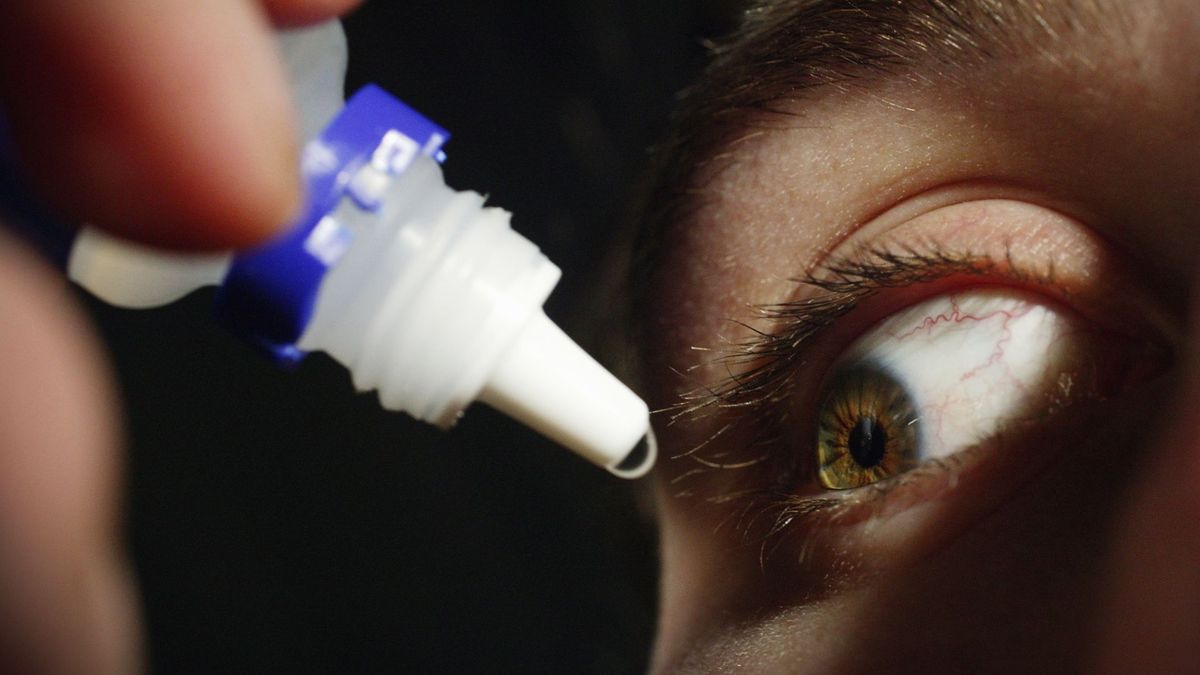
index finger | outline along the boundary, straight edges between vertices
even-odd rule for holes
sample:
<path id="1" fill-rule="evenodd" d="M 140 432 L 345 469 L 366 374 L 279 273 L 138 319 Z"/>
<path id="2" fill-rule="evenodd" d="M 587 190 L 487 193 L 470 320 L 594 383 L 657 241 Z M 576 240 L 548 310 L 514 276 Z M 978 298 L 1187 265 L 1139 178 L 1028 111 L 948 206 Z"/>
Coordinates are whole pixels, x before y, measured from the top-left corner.
<path id="1" fill-rule="evenodd" d="M 41 196 L 69 216 L 95 223 L 119 235 L 148 243 L 184 248 L 229 248 L 251 244 L 273 234 L 290 218 L 300 199 L 294 119 L 281 65 L 273 45 L 268 15 L 289 22 L 313 20 L 355 4 L 346 0 L 273 0 L 261 6 L 244 0 L 19 0 L 0 4 L 0 96 L 13 128 L 15 145 Z"/>

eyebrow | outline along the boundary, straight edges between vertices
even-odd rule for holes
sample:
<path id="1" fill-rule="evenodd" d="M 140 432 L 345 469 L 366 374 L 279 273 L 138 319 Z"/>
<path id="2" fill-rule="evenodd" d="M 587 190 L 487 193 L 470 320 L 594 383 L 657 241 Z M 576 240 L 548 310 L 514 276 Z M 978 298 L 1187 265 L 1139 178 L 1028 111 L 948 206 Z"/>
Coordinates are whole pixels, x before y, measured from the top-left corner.
<path id="1" fill-rule="evenodd" d="M 727 167 L 739 140 L 795 118 L 796 102 L 839 91 L 905 78 L 924 81 L 959 78 L 991 61 L 1039 53 L 1053 59 L 1071 35 L 1126 24 L 1104 20 L 1122 9 L 1119 3 L 1095 0 L 831 0 L 757 0 L 745 11 L 740 28 L 714 46 L 711 62 L 695 85 L 681 93 L 667 138 L 653 150 L 651 172 L 635 206 L 636 228 L 629 278 L 633 317 L 639 325 L 655 314 L 650 290 L 656 287 L 655 271 L 669 251 L 673 228 L 687 227 L 692 215 L 705 205 L 706 183 Z"/>

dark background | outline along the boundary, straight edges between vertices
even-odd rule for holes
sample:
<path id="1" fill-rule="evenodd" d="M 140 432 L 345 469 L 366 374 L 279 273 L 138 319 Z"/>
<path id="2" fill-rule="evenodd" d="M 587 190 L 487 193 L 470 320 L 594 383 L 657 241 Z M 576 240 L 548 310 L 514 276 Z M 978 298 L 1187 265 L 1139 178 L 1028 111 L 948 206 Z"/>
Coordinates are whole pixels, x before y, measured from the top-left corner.
<path id="1" fill-rule="evenodd" d="M 656 562 L 653 530 L 631 487 L 480 406 L 447 435 L 379 407 L 374 394 L 355 394 L 345 370 L 320 354 L 293 372 L 282 372 L 221 332 L 208 320 L 212 292 L 202 291 L 168 308 L 145 312 L 122 311 L 88 300 L 112 353 L 125 403 L 128 440 L 127 533 L 143 601 L 150 662 L 155 672 L 537 672 L 616 673 L 644 671 L 653 631 Z M 662 129 L 674 96 L 703 62 L 702 40 L 724 30 L 722 1 L 592 0 L 582 2 L 469 0 L 426 2 L 372 0 L 346 21 L 351 53 L 348 89 L 373 80 L 452 131 L 446 174 L 450 186 L 489 193 L 490 202 L 515 212 L 514 225 L 564 269 L 564 279 L 548 305 L 549 315 L 567 326 L 607 310 L 586 300 L 604 252 L 624 218 L 629 190 L 644 167 L 647 147 Z"/>

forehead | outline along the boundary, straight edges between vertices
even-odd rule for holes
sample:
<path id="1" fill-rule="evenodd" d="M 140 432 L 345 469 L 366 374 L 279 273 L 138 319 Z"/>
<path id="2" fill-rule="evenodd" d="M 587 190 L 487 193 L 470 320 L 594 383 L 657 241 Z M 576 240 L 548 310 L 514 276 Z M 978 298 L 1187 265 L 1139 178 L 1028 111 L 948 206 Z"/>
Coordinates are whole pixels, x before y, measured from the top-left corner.
<path id="1" fill-rule="evenodd" d="M 667 225 L 700 262 L 728 268 L 734 257 L 713 249 L 757 248 L 774 243 L 775 232 L 788 229 L 813 246 L 838 234 L 828 225 L 840 222 L 844 228 L 924 182 L 992 176 L 1034 185 L 1082 216 L 1128 220 L 1145 207 L 1154 207 L 1155 219 L 1177 226 L 1193 219 L 1191 207 L 1200 124 L 1200 3 L 1181 0 L 1170 2 L 1132 2 L 1070 5 L 1090 18 L 1073 29 L 1048 29 L 1018 52 L 993 55 L 965 66 L 920 60 L 901 70 L 776 96 L 767 112 L 743 110 L 734 127 L 712 153 L 718 158 L 683 156 L 680 162 L 701 168 L 688 175 L 693 207 L 681 210 L 687 217 Z M 787 61 L 764 61 L 759 68 L 787 70 L 799 67 Z"/>

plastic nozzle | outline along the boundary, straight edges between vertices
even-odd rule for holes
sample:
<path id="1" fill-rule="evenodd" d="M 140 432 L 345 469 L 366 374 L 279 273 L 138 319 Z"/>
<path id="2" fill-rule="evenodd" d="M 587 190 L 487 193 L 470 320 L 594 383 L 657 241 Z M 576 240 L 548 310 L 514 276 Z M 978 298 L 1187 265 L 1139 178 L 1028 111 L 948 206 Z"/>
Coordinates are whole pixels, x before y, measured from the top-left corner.
<path id="1" fill-rule="evenodd" d="M 499 362 L 479 395 L 479 400 L 511 416 L 594 463 L 623 478 L 635 478 L 645 474 L 654 463 L 657 448 L 649 429 L 649 411 L 644 402 L 585 352 L 539 310 L 532 317 Z"/>

